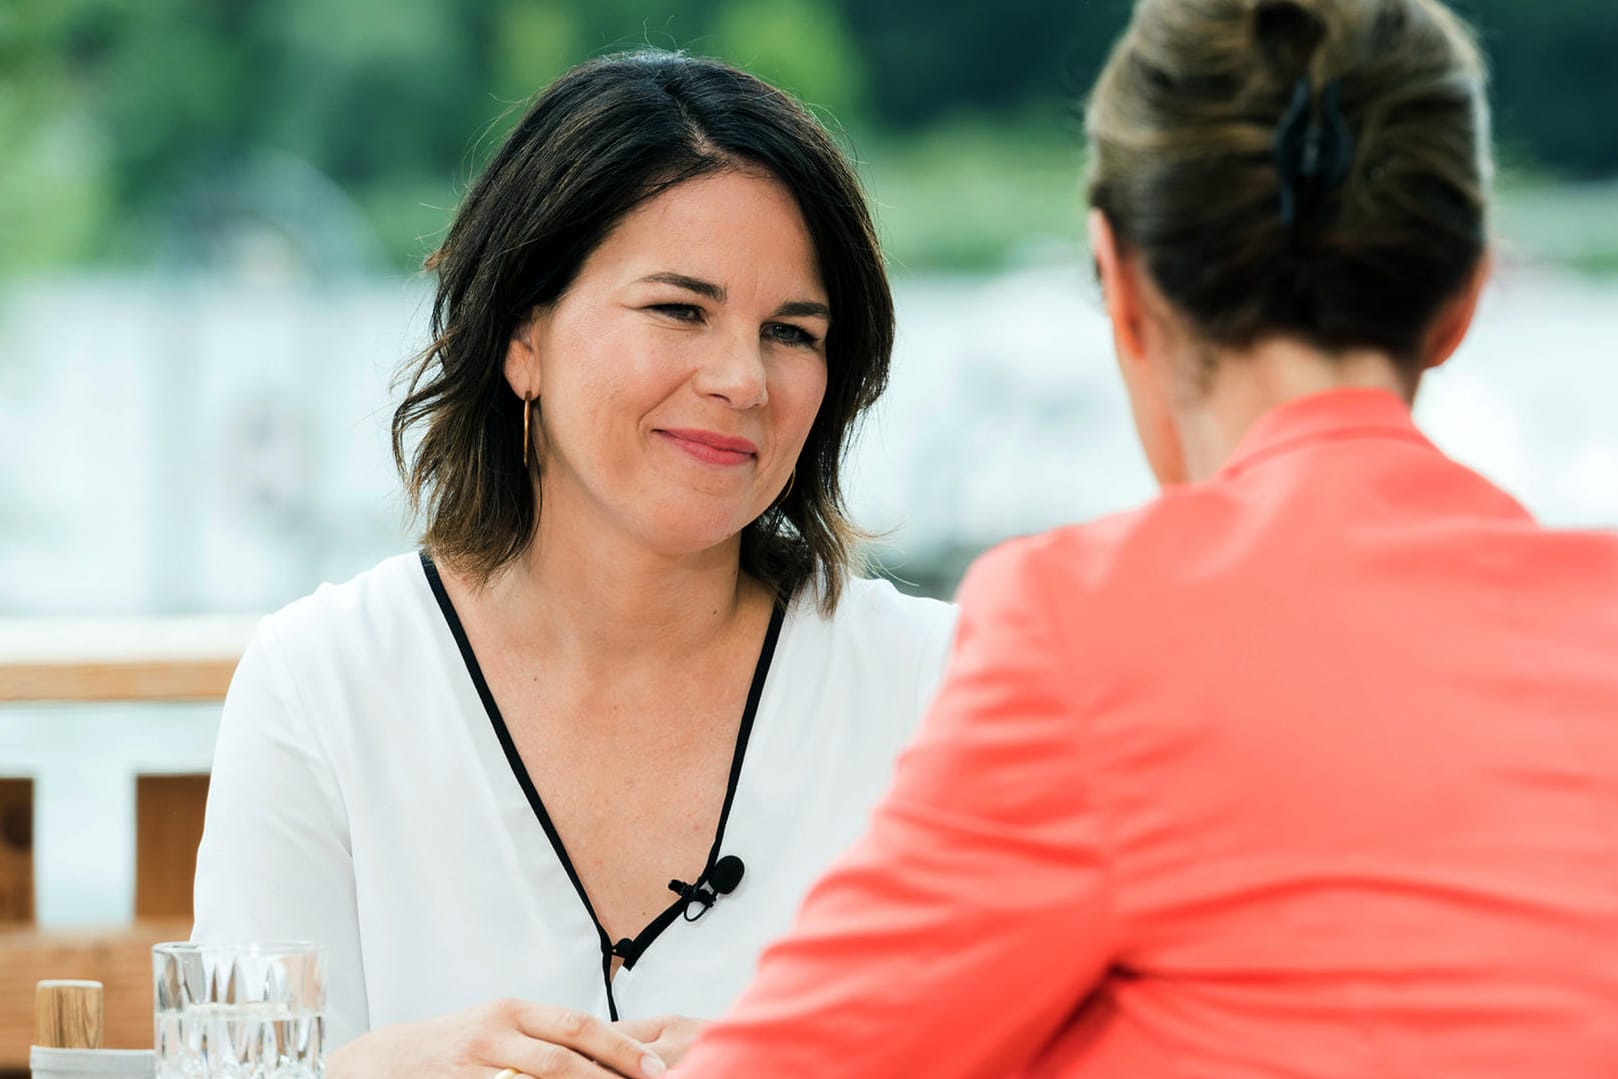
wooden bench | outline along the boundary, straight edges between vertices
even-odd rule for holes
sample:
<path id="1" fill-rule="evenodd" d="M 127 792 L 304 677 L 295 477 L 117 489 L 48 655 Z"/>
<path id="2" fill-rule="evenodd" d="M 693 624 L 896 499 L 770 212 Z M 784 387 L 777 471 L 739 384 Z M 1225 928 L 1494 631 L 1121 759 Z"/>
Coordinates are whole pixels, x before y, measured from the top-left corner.
<path id="1" fill-rule="evenodd" d="M 208 780 L 206 775 L 137 775 L 134 807 L 136 840 L 134 921 L 128 925 L 91 929 L 50 929 L 37 926 L 34 889 L 35 784 L 32 777 L 0 774 L 0 1079 L 26 1076 L 28 1051 L 33 1035 L 33 1000 L 36 981 L 51 978 L 87 978 L 105 983 L 105 1045 L 109 1048 L 149 1048 L 152 1044 L 151 945 L 190 936 L 196 847 L 201 835 Z M 0 703 L 221 701 L 252 626 L 252 618 L 187 618 L 110 620 L 0 619 Z"/>

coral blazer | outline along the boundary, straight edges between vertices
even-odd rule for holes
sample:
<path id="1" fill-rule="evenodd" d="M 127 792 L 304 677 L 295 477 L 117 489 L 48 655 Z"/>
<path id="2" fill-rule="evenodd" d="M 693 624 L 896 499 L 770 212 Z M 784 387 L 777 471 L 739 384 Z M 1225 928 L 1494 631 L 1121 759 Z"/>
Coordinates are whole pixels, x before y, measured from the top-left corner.
<path id="1" fill-rule="evenodd" d="M 766 953 L 756 982 L 676 1072 L 697 1079 L 1340 1077 L 1344 1079 L 1591 1079 L 1618 1076 L 1618 535 L 1547 531 L 1501 490 L 1445 457 L 1417 431 L 1401 399 L 1357 389 L 1295 400 L 1264 416 L 1213 480 L 1172 490 L 1137 512 L 1012 543 L 983 557 L 967 578 L 952 670 L 867 834 L 811 893 L 790 935 Z"/>

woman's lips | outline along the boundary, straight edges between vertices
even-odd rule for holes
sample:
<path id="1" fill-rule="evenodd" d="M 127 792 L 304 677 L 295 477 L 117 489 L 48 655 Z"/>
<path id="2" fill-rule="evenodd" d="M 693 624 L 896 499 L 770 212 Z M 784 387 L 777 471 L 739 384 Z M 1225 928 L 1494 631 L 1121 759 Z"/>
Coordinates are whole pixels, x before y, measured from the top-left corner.
<path id="1" fill-rule="evenodd" d="M 724 466 L 735 466 L 747 463 L 757 457 L 757 446 L 746 440 L 703 430 L 683 429 L 675 430 L 659 429 L 653 432 L 695 459 L 706 463 Z"/>

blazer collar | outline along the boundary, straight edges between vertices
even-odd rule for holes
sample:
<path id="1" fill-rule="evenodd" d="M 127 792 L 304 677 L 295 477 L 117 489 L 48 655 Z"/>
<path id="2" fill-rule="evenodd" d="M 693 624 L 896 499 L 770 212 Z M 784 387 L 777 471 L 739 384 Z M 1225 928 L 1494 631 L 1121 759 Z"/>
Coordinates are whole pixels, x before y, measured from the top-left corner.
<path id="1" fill-rule="evenodd" d="M 1345 438 L 1380 437 L 1408 441 L 1432 448 L 1431 444 L 1415 426 L 1409 405 L 1398 395 L 1382 389 L 1350 388 L 1327 391 L 1290 400 L 1268 411 L 1249 429 L 1218 473 L 1221 477 L 1233 475 L 1261 459 L 1307 445 Z"/>

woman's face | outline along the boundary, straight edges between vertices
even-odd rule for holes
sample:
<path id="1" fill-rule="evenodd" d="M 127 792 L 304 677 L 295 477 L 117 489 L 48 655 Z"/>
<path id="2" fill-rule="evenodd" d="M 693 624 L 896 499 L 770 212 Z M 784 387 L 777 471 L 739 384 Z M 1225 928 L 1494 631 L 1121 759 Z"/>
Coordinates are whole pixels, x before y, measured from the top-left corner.
<path id="1" fill-rule="evenodd" d="M 550 527 L 612 528 L 663 554 L 682 554 L 709 549 L 734 537 L 777 499 L 785 488 L 825 393 L 829 308 L 808 229 L 790 191 L 759 173 L 725 172 L 682 182 L 633 210 L 589 257 L 563 297 L 518 329 L 508 352 L 506 375 L 515 393 L 537 398 L 535 444 L 541 463 L 541 514 Z"/>

